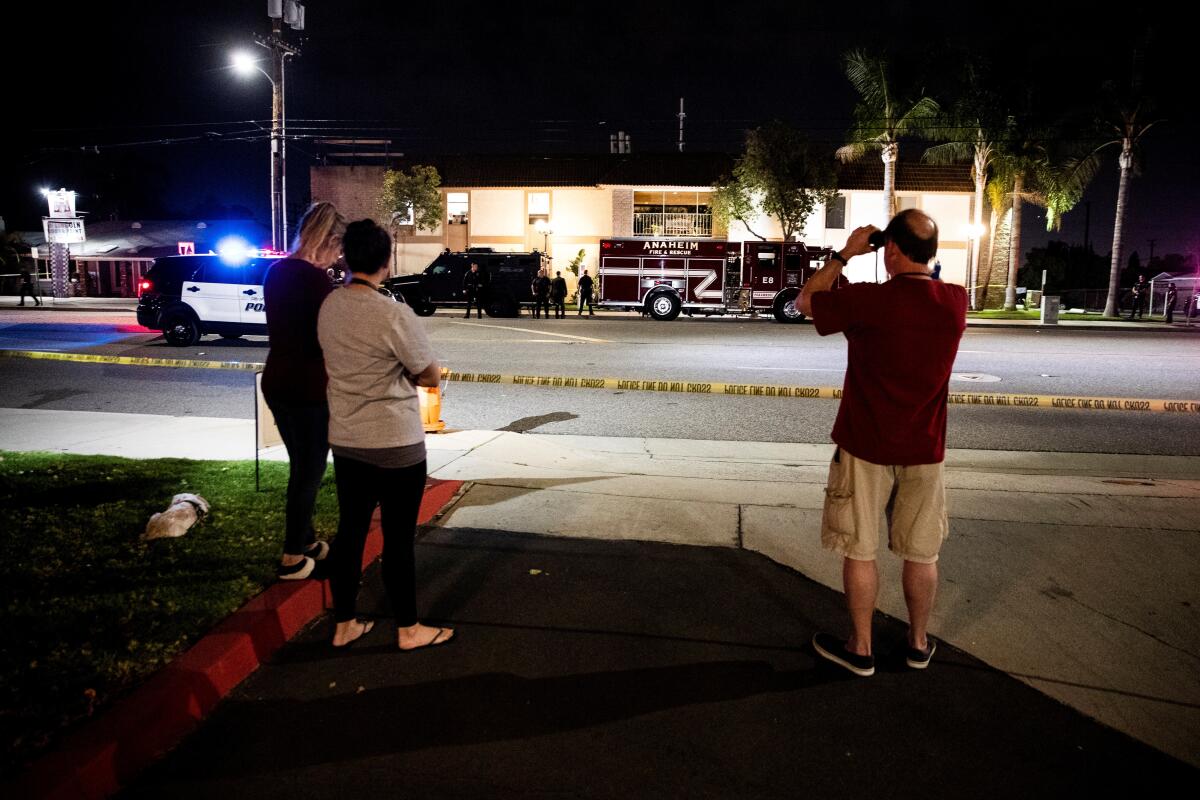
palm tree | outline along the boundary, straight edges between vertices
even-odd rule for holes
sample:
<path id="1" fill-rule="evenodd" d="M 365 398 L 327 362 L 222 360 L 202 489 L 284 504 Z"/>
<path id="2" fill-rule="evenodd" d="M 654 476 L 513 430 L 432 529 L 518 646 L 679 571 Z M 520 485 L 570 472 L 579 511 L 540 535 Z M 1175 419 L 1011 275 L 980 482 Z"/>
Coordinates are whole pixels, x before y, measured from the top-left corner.
<path id="1" fill-rule="evenodd" d="M 971 287 L 970 301 L 972 309 L 977 307 L 979 279 L 983 209 L 991 165 L 997 149 L 996 141 L 1002 130 L 1003 120 L 997 113 L 1000 103 L 995 93 L 984 87 L 978 65 L 968 62 L 965 66 L 962 90 L 951 112 L 929 132 L 931 138 L 946 140 L 925 150 L 922 161 L 935 164 L 970 162 L 975 191 L 973 219 L 973 226 L 976 243 L 972 249 L 969 280 Z M 993 203 L 990 232 L 995 230 L 996 207 Z M 989 234 L 989 242 L 995 238 Z"/>
<path id="2" fill-rule="evenodd" d="M 1077 144 L 1062 137 L 1063 125 L 1038 126 L 1030 124 L 1027 119 L 1010 116 L 1006 124 L 1003 138 L 999 140 L 993 154 L 993 168 L 997 182 L 1011 194 L 1012 205 L 1008 270 L 1004 306 L 1005 310 L 1015 310 L 1016 292 L 1015 285 L 1021 257 L 1021 212 L 1023 203 L 1030 202 L 1046 209 L 1046 230 L 1060 230 L 1063 216 L 1077 204 L 1094 174 L 1094 169 L 1089 170 L 1079 157 Z"/>
<path id="3" fill-rule="evenodd" d="M 995 262 L 996 234 L 1002 214 L 1006 211 L 1011 200 L 1008 188 L 998 176 L 994 176 L 987 182 L 986 191 L 990 213 L 990 221 L 988 243 L 988 253 L 986 261 L 986 271 L 981 280 L 982 291 L 980 293 L 979 308 L 986 308 L 988 295 L 991 285 Z"/>
<path id="4" fill-rule="evenodd" d="M 1101 152 L 1112 146 L 1119 146 L 1121 151 L 1118 160 L 1120 174 L 1110 267 L 1109 285 L 1104 312 L 1104 316 L 1117 316 L 1120 273 L 1122 269 L 1123 243 L 1123 227 L 1126 214 L 1130 178 L 1138 174 L 1137 151 L 1141 140 L 1151 128 L 1162 120 L 1153 118 L 1153 103 L 1143 92 L 1140 63 L 1141 54 L 1135 50 L 1132 77 L 1128 86 L 1118 86 L 1111 81 L 1104 84 L 1104 95 L 1101 105 L 1103 116 L 1096 122 L 1096 128 L 1106 139 L 1089 153 L 1076 161 L 1074 168 L 1089 179 L 1099 169 Z"/>
<path id="5" fill-rule="evenodd" d="M 843 162 L 855 161 L 869 151 L 879 150 L 884 166 L 884 223 L 893 217 L 895 206 L 895 173 L 901 137 L 921 133 L 934 122 L 940 111 L 939 103 L 924 95 L 912 101 L 900 95 L 892 85 L 887 58 L 856 49 L 844 55 L 845 73 L 861 98 L 854 111 L 855 122 L 848 135 L 849 143 L 836 150 L 836 157 Z"/>

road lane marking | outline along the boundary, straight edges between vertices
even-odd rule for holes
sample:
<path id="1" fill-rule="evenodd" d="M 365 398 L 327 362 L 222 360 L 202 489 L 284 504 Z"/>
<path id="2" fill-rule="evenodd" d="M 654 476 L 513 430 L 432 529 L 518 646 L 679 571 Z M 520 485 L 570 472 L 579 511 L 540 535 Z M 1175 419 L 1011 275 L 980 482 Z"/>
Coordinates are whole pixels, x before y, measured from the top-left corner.
<path id="1" fill-rule="evenodd" d="M 468 322 L 464 320 L 440 320 L 448 324 L 467 325 L 480 328 L 488 328 L 510 330 L 539 335 L 550 336 L 572 339 L 597 343 L 611 343 L 610 340 L 590 337 L 558 333 L 542 330 L 521 328 L 521 327 L 476 323 Z"/>
<path id="2" fill-rule="evenodd" d="M 733 368 L 744 370 L 761 370 L 784 371 L 803 371 L 826 372 L 836 372 L 840 373 L 845 372 L 845 368 L 804 368 L 782 367 L 766 367 L 736 366 Z"/>

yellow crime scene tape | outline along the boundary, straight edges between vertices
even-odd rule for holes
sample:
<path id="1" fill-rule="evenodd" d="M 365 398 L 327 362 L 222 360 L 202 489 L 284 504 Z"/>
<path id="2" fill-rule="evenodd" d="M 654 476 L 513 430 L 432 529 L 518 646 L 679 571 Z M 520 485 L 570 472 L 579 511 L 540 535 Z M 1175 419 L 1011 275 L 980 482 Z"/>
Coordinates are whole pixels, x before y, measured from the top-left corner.
<path id="1" fill-rule="evenodd" d="M 457 382 L 532 386 L 554 388 L 575 388 L 760 397 L 798 399 L 840 399 L 843 395 L 840 387 L 649 380 L 556 376 L 505 375 L 489 373 L 466 373 L 443 371 L 444 379 Z M 949 404 L 1031 408 L 1054 408 L 1099 411 L 1139 411 L 1173 413 L 1200 413 L 1200 401 L 1013 394 L 951 392 L 948 397 Z"/>
<path id="2" fill-rule="evenodd" d="M 0 357 L 9 358 L 19 358 L 86 363 L 111 364 L 138 366 L 256 371 L 262 370 L 265 365 L 261 362 L 220 361 L 207 360 L 118 356 L 95 354 L 16 350 L 0 350 Z"/>
<path id="3" fill-rule="evenodd" d="M 508 375 L 493 373 L 471 373 L 443 370 L 443 379 L 450 382 L 554 388 L 593 389 L 795 399 L 841 399 L 841 387 L 764 384 L 744 384 L 690 381 L 602 378 L 575 376 Z M 1200 414 L 1200 400 L 1179 400 L 962 392 L 951 392 L 948 397 L 949 404 L 957 405 L 1060 409 L 1095 411 L 1128 411 L 1185 414 Z M 14 350 L 0 350 L 0 357 L 140 366 L 258 371 L 264 366 L 261 362 L 217 361 Z"/>

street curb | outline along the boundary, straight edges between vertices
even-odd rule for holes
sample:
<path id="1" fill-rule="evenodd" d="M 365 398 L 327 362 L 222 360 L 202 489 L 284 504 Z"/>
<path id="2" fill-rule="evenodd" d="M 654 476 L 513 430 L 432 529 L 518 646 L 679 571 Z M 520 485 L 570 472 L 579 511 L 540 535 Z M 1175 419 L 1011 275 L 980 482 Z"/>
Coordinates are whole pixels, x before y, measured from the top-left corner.
<path id="1" fill-rule="evenodd" d="M 99 800 L 114 795 L 141 771 L 170 750 L 199 725 L 218 703 L 298 632 L 326 611 L 329 599 L 326 581 L 306 581 L 293 583 L 276 582 L 229 616 L 199 641 L 89 725 L 67 737 L 55 750 L 39 759 L 0 794 L 8 797 Z M 419 525 L 432 519 L 457 493 L 463 482 L 428 478 L 418 517 Z M 382 537 L 376 516 L 363 553 L 364 567 L 382 553 Z"/>
<path id="2" fill-rule="evenodd" d="M 1200 334 L 1200 326 L 1193 328 L 1175 323 L 1169 326 L 1165 324 L 1152 325 L 1141 323 L 1132 323 L 1127 326 L 1116 322 L 1094 322 L 1062 323 L 1054 325 L 1044 325 L 1035 320 L 1027 321 L 1012 320 L 996 321 L 981 321 L 968 318 L 967 325 L 972 328 L 1028 329 L 1038 330 L 1126 332 L 1151 333 L 1174 332 Z"/>

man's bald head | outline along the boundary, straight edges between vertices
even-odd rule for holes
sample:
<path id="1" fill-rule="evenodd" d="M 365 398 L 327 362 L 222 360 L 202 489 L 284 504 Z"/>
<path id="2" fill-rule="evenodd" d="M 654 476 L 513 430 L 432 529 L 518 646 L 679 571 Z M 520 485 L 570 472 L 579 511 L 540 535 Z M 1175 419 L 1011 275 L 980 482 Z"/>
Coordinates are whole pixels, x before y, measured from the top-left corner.
<path id="1" fill-rule="evenodd" d="M 893 242 L 904 257 L 918 264 L 926 264 L 936 256 L 938 248 L 938 228 L 933 219 L 923 212 L 915 209 L 906 209 L 893 217 L 884 232 L 888 241 Z"/>

